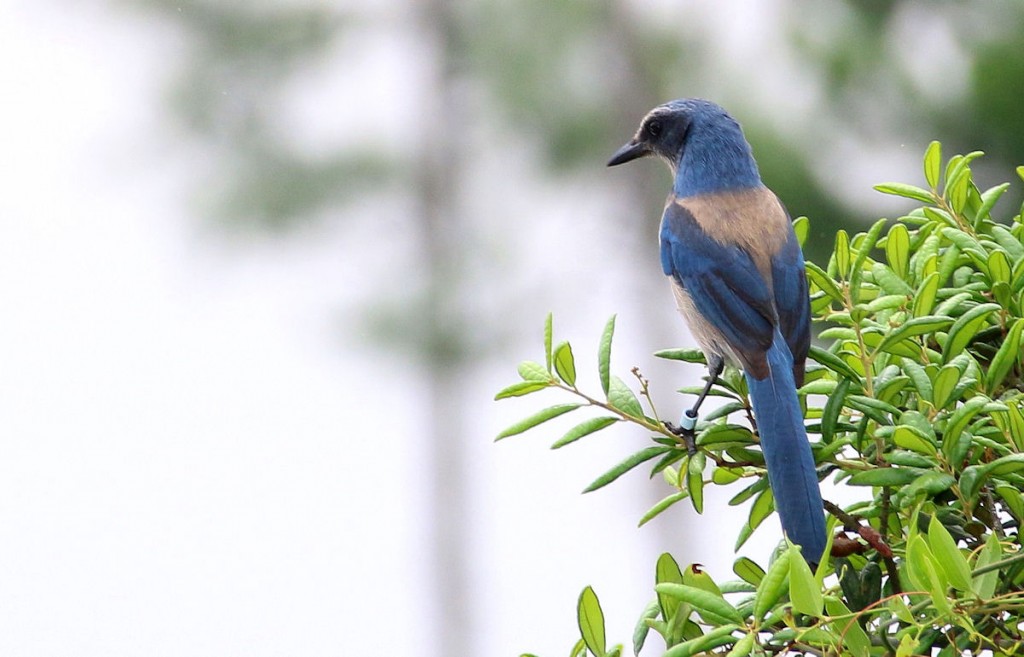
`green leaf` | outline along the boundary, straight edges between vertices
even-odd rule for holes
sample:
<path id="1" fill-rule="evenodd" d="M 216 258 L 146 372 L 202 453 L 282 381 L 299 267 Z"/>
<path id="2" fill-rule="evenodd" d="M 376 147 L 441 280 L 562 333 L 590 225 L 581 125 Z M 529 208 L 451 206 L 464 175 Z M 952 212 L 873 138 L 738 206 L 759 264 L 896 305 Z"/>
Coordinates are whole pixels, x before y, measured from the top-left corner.
<path id="1" fill-rule="evenodd" d="M 702 589 L 718 595 L 722 595 L 722 591 L 706 571 L 705 572 L 700 564 L 689 564 L 683 571 L 682 575 L 684 584 Z"/>
<path id="2" fill-rule="evenodd" d="M 771 514 L 774 509 L 774 499 L 772 493 L 768 488 L 759 493 L 751 507 L 747 523 L 747 527 L 752 531 L 758 528 L 761 523 Z"/>
<path id="3" fill-rule="evenodd" d="M 703 491 L 704 485 L 702 473 L 706 463 L 706 458 L 703 452 L 698 452 L 689 460 L 686 484 L 687 482 L 687 490 L 689 494 L 694 508 L 698 514 L 703 513 Z"/>
<path id="4" fill-rule="evenodd" d="M 933 603 L 940 612 L 949 613 L 949 603 L 946 597 L 946 587 L 938 572 L 938 566 L 932 553 L 922 536 L 919 534 L 914 536 L 908 541 L 906 555 L 907 571 L 913 585 L 919 590 L 930 592 Z"/>
<path id="5" fill-rule="evenodd" d="M 1024 498 L 1018 489 L 1012 486 L 1004 485 L 997 485 L 995 488 L 997 494 L 1003 499 L 1013 516 L 1019 520 L 1024 518 Z"/>
<path id="6" fill-rule="evenodd" d="M 921 470 L 928 470 L 936 468 L 938 464 L 936 459 L 926 457 L 912 452 L 901 450 L 893 450 L 886 455 L 887 461 L 896 466 L 904 466 L 917 469 L 919 474 Z"/>
<path id="7" fill-rule="evenodd" d="M 946 472 L 936 471 L 931 471 L 923 474 L 908 485 L 899 491 L 900 497 L 908 503 L 912 502 L 919 494 L 934 495 L 941 493 L 949 489 L 956 481 L 954 477 Z"/>
<path id="8" fill-rule="evenodd" d="M 979 262 L 983 262 L 987 255 L 986 251 L 976 238 L 958 228 L 950 227 L 946 227 L 941 230 L 942 235 L 948 239 L 960 249 L 966 253 L 972 253 L 977 256 Z"/>
<path id="9" fill-rule="evenodd" d="M 903 375 L 897 375 L 881 383 L 876 383 L 875 394 L 877 398 L 888 403 L 898 404 L 897 395 L 911 383 L 910 377 Z"/>
<path id="10" fill-rule="evenodd" d="M 999 583 L 1000 575 L 1000 570 L 993 570 L 973 577 L 973 591 L 983 600 L 990 600 L 994 595 Z M 975 566 L 975 571 L 1000 561 L 1002 557 L 1002 548 L 996 535 L 994 532 L 988 534 L 984 548 L 980 551 Z"/>
<path id="11" fill-rule="evenodd" d="M 584 489 L 583 493 L 588 493 L 599 489 L 613 482 L 627 472 L 633 469 L 639 465 L 663 454 L 674 451 L 674 448 L 663 446 L 652 446 L 646 448 L 631 455 L 621 462 L 600 476 Z"/>
<path id="12" fill-rule="evenodd" d="M 864 630 L 857 624 L 857 619 L 843 602 L 834 596 L 827 596 L 824 600 L 825 607 L 829 615 L 835 619 L 830 624 L 832 629 L 842 640 L 845 647 L 853 657 L 870 657 L 871 642 Z"/>
<path id="13" fill-rule="evenodd" d="M 678 349 L 668 349 L 655 352 L 656 357 L 672 360 L 678 360 L 691 363 L 706 364 L 706 360 L 702 351 L 697 348 L 680 348 Z"/>
<path id="14" fill-rule="evenodd" d="M 745 543 L 750 537 L 754 531 L 749 524 L 746 524 L 741 527 L 739 534 L 738 532 L 736 543 L 734 545 L 734 552 L 737 552 Z"/>
<path id="15" fill-rule="evenodd" d="M 958 368 L 951 365 L 947 365 L 941 369 L 933 382 L 933 404 L 938 409 L 943 409 L 952 402 L 957 401 L 953 397 L 953 393 L 961 379 L 962 371 Z"/>
<path id="16" fill-rule="evenodd" d="M 662 473 L 668 476 L 668 472 L 673 469 L 671 466 L 676 463 L 683 460 L 688 457 L 686 450 L 676 448 L 675 441 L 672 442 L 673 449 L 656 462 L 651 471 L 649 476 L 653 478 L 657 473 Z M 678 488 L 678 475 L 676 475 L 670 484 Z M 659 438 L 656 441 L 660 442 L 667 439 Z"/>
<path id="17" fill-rule="evenodd" d="M 954 588 L 966 593 L 972 589 L 971 572 L 967 561 L 957 546 L 951 535 L 933 513 L 928 528 L 928 543 L 939 567 L 945 572 L 946 577 Z"/>
<path id="18" fill-rule="evenodd" d="M 947 361 L 962 352 L 964 349 L 993 313 L 1000 310 L 1000 305 L 992 303 L 987 303 L 976 306 L 956 320 L 950 329 L 943 349 L 944 357 Z"/>
<path id="19" fill-rule="evenodd" d="M 877 348 L 878 351 L 885 351 L 887 346 L 904 339 L 935 332 L 945 328 L 954 322 L 951 318 L 939 316 L 927 316 L 911 319 L 889 332 Z"/>
<path id="20" fill-rule="evenodd" d="M 844 297 L 838 286 L 826 272 L 812 262 L 808 261 L 805 264 L 806 273 L 809 281 L 811 282 L 824 292 L 827 296 L 835 302 L 841 305 L 844 303 Z"/>
<path id="21" fill-rule="evenodd" d="M 503 389 L 496 394 L 494 399 L 498 400 L 513 397 L 523 396 L 547 388 L 551 384 L 547 382 L 523 381 L 513 384 Z"/>
<path id="22" fill-rule="evenodd" d="M 605 428 L 619 421 L 619 418 L 608 416 L 602 416 L 588 419 L 572 428 L 561 438 L 551 445 L 551 449 L 557 449 L 576 441 L 585 436 Z"/>
<path id="23" fill-rule="evenodd" d="M 786 550 L 779 553 L 775 561 L 771 563 L 766 573 L 757 588 L 754 605 L 754 621 L 763 619 L 767 613 L 771 610 L 786 591 L 790 569 L 790 551 Z"/>
<path id="24" fill-rule="evenodd" d="M 747 409 L 747 404 L 741 401 L 732 401 L 705 414 L 703 418 L 705 422 L 710 422 L 716 419 L 726 417 L 732 413 Z M 717 427 L 722 425 L 713 425 Z"/>
<path id="25" fill-rule="evenodd" d="M 837 231 L 834 249 L 834 256 L 839 280 L 848 280 L 850 273 L 851 258 L 849 242 L 849 236 L 845 230 L 841 229 Z"/>
<path id="26" fill-rule="evenodd" d="M 969 168 L 965 167 L 955 174 L 951 179 L 947 179 L 947 183 L 945 192 L 952 210 L 958 214 L 963 211 L 967 200 L 969 187 L 971 181 Z"/>
<path id="27" fill-rule="evenodd" d="M 570 657 L 585 657 L 586 653 L 586 644 L 584 640 L 580 639 L 574 646 L 570 652 Z"/>
<path id="28" fill-rule="evenodd" d="M 553 356 L 555 370 L 560 378 L 569 386 L 575 386 L 576 376 L 575 361 L 569 342 L 561 342 L 555 349 Z"/>
<path id="29" fill-rule="evenodd" d="M 934 200 L 933 196 L 927 191 L 912 185 L 900 183 L 886 183 L 873 186 L 875 190 L 885 194 L 894 195 L 919 201 L 923 203 L 932 203 Z"/>
<path id="30" fill-rule="evenodd" d="M 934 443 L 936 439 L 936 433 L 932 421 L 920 412 L 913 410 L 907 410 L 900 417 L 900 424 L 908 425 L 915 428 L 923 434 L 929 441 Z"/>
<path id="31" fill-rule="evenodd" d="M 610 378 L 610 364 L 611 350 L 615 327 L 616 315 L 612 315 L 608 321 L 603 331 L 599 347 L 598 360 L 598 368 L 602 389 L 607 398 L 609 392 Z"/>
<path id="32" fill-rule="evenodd" d="M 899 596 L 893 596 L 887 601 L 887 606 L 894 616 L 905 623 L 912 624 L 915 622 L 913 613 L 903 598 Z M 828 607 L 828 601 L 826 601 L 826 607 Z"/>
<path id="33" fill-rule="evenodd" d="M 805 244 L 809 231 L 809 220 L 806 216 L 802 216 L 795 219 L 792 223 L 794 232 L 801 247 Z"/>
<path id="34" fill-rule="evenodd" d="M 884 310 L 890 310 L 902 307 L 909 302 L 910 292 L 906 294 L 891 294 L 880 296 L 862 306 L 865 309 L 872 314 L 876 314 Z"/>
<path id="35" fill-rule="evenodd" d="M 529 417 L 514 424 L 503 431 L 497 436 L 496 440 L 519 434 L 529 429 L 549 420 L 579 408 L 582 404 L 574 403 L 567 403 L 549 407 L 540 411 Z"/>
<path id="36" fill-rule="evenodd" d="M 1024 241 L 1017 238 L 1010 230 L 999 224 L 996 224 L 991 227 L 991 234 L 996 243 L 1010 254 L 1012 260 L 1018 263 L 1018 267 L 1022 264 L 1021 260 L 1024 259 Z"/>
<path id="37" fill-rule="evenodd" d="M 981 194 L 981 204 L 976 213 L 976 215 L 979 219 L 990 216 L 991 210 L 999 199 L 1010 187 L 1010 183 L 1003 183 L 987 190 Z"/>
<path id="38" fill-rule="evenodd" d="M 862 334 L 865 346 L 869 348 L 869 353 L 872 354 L 872 359 L 880 351 L 905 358 L 916 359 L 921 355 L 921 346 L 910 339 L 906 338 L 895 341 L 889 341 L 882 345 L 884 337 L 878 328 L 873 327 L 866 330 Z"/>
<path id="39" fill-rule="evenodd" d="M 789 579 L 789 590 L 794 611 L 817 618 L 821 618 L 823 611 L 823 602 L 821 590 L 810 569 L 797 547 L 790 543 L 787 551 L 790 552 L 789 562 L 790 566 Z"/>
<path id="40" fill-rule="evenodd" d="M 742 593 L 753 594 L 756 590 L 756 586 L 740 580 L 732 580 L 721 583 L 721 592 L 724 594 Z M 739 612 L 746 617 L 751 613 L 753 600 L 751 596 L 741 601 L 741 604 L 737 606 Z"/>
<path id="41" fill-rule="evenodd" d="M 960 489 L 961 495 L 964 499 L 972 500 L 978 492 L 983 481 L 986 475 L 983 466 L 973 465 L 964 469 L 960 474 L 958 485 Z"/>
<path id="42" fill-rule="evenodd" d="M 1006 418 L 1007 430 L 1009 431 L 1010 437 L 1018 451 L 1024 450 L 1024 409 L 1015 404 L 1007 405 Z"/>
<path id="43" fill-rule="evenodd" d="M 682 572 L 674 558 L 668 553 L 662 553 L 656 563 L 656 584 L 665 583 L 683 584 Z M 681 605 L 679 599 L 664 593 L 658 593 L 657 596 L 663 619 L 670 621 L 675 617 L 677 608 Z"/>
<path id="44" fill-rule="evenodd" d="M 546 369 L 549 374 L 552 372 L 553 360 L 552 342 L 553 336 L 553 314 L 549 312 L 545 320 L 544 335 L 544 345 L 545 353 Z"/>
<path id="45" fill-rule="evenodd" d="M 689 494 L 685 491 L 680 491 L 667 496 L 653 506 L 643 515 L 637 525 L 642 526 L 654 518 L 674 504 L 686 498 Z"/>
<path id="46" fill-rule="evenodd" d="M 644 419 L 644 414 L 641 405 L 633 392 L 619 377 L 612 375 L 610 379 L 608 398 L 609 404 L 614 408 L 632 417 L 639 419 Z"/>
<path id="47" fill-rule="evenodd" d="M 756 633 L 753 632 L 746 635 L 737 641 L 726 657 L 747 657 L 753 653 L 756 637 Z"/>
<path id="48" fill-rule="evenodd" d="M 808 382 L 798 389 L 798 394 L 802 396 L 807 395 L 823 395 L 827 396 L 833 394 L 838 386 L 836 380 L 828 378 L 820 378 Z"/>
<path id="49" fill-rule="evenodd" d="M 768 482 L 766 476 L 758 479 L 753 483 L 730 499 L 728 503 L 731 507 L 741 504 L 755 495 L 764 491 L 768 490 Z M 751 449 L 750 455 L 756 454 Z M 763 463 L 763 454 L 762 461 Z"/>
<path id="50" fill-rule="evenodd" d="M 968 425 L 975 415 L 982 411 L 990 401 L 983 396 L 979 395 L 968 400 L 953 413 L 947 422 L 946 427 L 943 433 L 943 441 L 944 443 L 957 441 L 963 431 Z"/>
<path id="51" fill-rule="evenodd" d="M 922 280 L 930 273 L 935 270 L 941 241 L 939 237 L 933 234 L 928 234 L 924 240 L 918 244 L 916 250 L 911 254 L 910 266 L 914 273 L 914 280 Z M 931 218 L 934 209 L 925 207 L 923 212 Z M 954 220 L 946 215 L 950 224 L 956 225 Z"/>
<path id="52" fill-rule="evenodd" d="M 887 220 L 879 218 L 861 238 L 859 234 L 855 240 L 857 247 L 857 255 L 853 263 L 850 278 L 850 294 L 854 302 L 859 302 L 862 289 L 861 282 L 863 277 L 864 265 L 871 250 L 875 248 L 882 230 Z"/>
<path id="53" fill-rule="evenodd" d="M 728 623 L 742 623 L 743 619 L 735 608 L 721 596 L 697 587 L 680 584 L 665 583 L 656 585 L 655 589 L 658 593 L 672 596 L 691 605 L 708 622 L 720 625 Z"/>
<path id="54" fill-rule="evenodd" d="M 732 633 L 740 629 L 738 624 L 728 624 L 716 628 L 701 636 L 689 640 L 674 646 L 662 654 L 662 657 L 690 657 L 698 653 L 706 654 L 710 650 L 733 642 Z"/>
<path id="55" fill-rule="evenodd" d="M 656 618 L 661 611 L 657 599 L 647 605 L 636 624 L 633 635 L 633 645 L 634 655 L 639 655 L 644 645 L 651 626 L 648 621 Z"/>
<path id="56" fill-rule="evenodd" d="M 994 250 L 989 255 L 987 262 L 987 266 L 990 279 L 993 284 L 1000 282 L 1009 283 L 1011 279 L 1012 270 L 1010 261 L 1005 252 L 1001 250 Z"/>
<path id="57" fill-rule="evenodd" d="M 924 168 L 925 178 L 929 186 L 933 190 L 937 190 L 939 179 L 941 172 L 941 144 L 937 141 L 932 141 L 927 148 L 924 157 Z"/>
<path id="58" fill-rule="evenodd" d="M 587 586 L 581 593 L 578 600 L 577 615 L 578 623 L 581 635 L 587 647 L 595 657 L 604 657 L 606 652 L 606 641 L 604 616 L 597 596 L 591 587 Z"/>
<path id="59" fill-rule="evenodd" d="M 936 297 L 939 286 L 939 276 L 938 272 L 931 272 L 924 280 L 919 287 L 914 297 L 913 308 L 913 313 L 914 317 L 921 317 L 926 316 L 933 310 Z"/>
<path id="60" fill-rule="evenodd" d="M 1014 321 L 995 356 L 993 357 L 986 374 L 986 389 L 993 394 L 1001 384 L 1016 362 L 1021 359 L 1021 337 L 1024 330 L 1024 318 L 1019 318 Z"/>
<path id="61" fill-rule="evenodd" d="M 982 467 L 986 475 L 999 476 L 1017 472 L 1024 470 L 1024 454 L 1012 454 L 998 458 Z"/>
<path id="62" fill-rule="evenodd" d="M 727 485 L 739 480 L 742 476 L 743 469 L 736 468 L 716 467 L 712 474 L 712 482 L 718 485 Z"/>
<path id="63" fill-rule="evenodd" d="M 822 412 L 821 425 L 822 442 L 827 443 L 831 443 L 834 438 L 836 426 L 852 381 L 850 378 L 842 378 L 835 390 L 828 398 Z"/>
<path id="64" fill-rule="evenodd" d="M 531 361 L 522 361 L 518 367 L 518 372 L 524 381 L 541 382 L 547 383 L 552 381 L 552 377 L 542 364 Z"/>
<path id="65" fill-rule="evenodd" d="M 849 478 L 848 484 L 854 486 L 870 486 L 874 487 L 895 486 L 902 486 L 911 483 L 921 475 L 921 471 L 905 468 L 876 468 L 876 469 L 861 471 L 856 473 Z"/>
<path id="66" fill-rule="evenodd" d="M 869 397 L 861 395 L 849 395 L 847 398 L 847 406 L 851 407 L 864 413 L 880 424 L 891 424 L 891 421 L 885 415 L 896 416 L 899 414 L 899 409 L 885 402 Z"/>
<path id="67" fill-rule="evenodd" d="M 911 380 L 920 398 L 931 403 L 933 396 L 933 391 L 931 381 L 926 371 L 922 366 L 911 360 L 905 360 L 903 364 L 903 370 Z"/>
<path id="68" fill-rule="evenodd" d="M 851 328 L 839 326 L 832 326 L 821 331 L 818 335 L 822 340 L 857 340 L 857 331 Z"/>
<path id="69" fill-rule="evenodd" d="M 1011 288 L 1009 284 L 1001 281 L 993 284 L 991 292 L 996 301 L 1005 309 L 1012 311 L 1016 308 L 1024 306 L 1024 303 L 1018 304 L 1013 300 Z"/>
<path id="70" fill-rule="evenodd" d="M 962 173 L 970 162 L 984 154 L 982 151 L 974 151 L 965 155 L 956 155 L 951 157 L 947 165 L 946 173 L 947 189 L 952 180 Z"/>
<path id="71" fill-rule="evenodd" d="M 963 292 L 954 295 L 943 301 L 935 310 L 935 315 L 950 317 L 961 315 L 969 309 L 972 296 L 970 292 Z"/>
<path id="72" fill-rule="evenodd" d="M 680 473 L 673 466 L 667 466 L 662 469 L 662 474 L 664 479 L 667 484 L 675 488 L 679 488 L 681 484 L 680 481 Z M 654 474 L 652 473 L 652 479 Z"/>
<path id="73" fill-rule="evenodd" d="M 938 453 L 935 445 L 926 434 L 915 427 L 902 425 L 896 427 L 893 433 L 893 441 L 898 446 L 922 454 L 929 456 L 934 456 Z"/>
<path id="74" fill-rule="evenodd" d="M 850 379 L 855 382 L 859 382 L 861 378 L 853 369 L 840 358 L 834 354 L 812 344 L 809 351 L 809 357 L 824 366 L 845 377 Z"/>
<path id="75" fill-rule="evenodd" d="M 973 437 L 971 433 L 964 431 L 960 435 L 956 441 L 944 441 L 942 445 L 944 455 L 948 463 L 952 464 L 954 468 L 961 468 L 970 449 Z"/>
<path id="76" fill-rule="evenodd" d="M 750 559 L 746 557 L 740 557 L 733 563 L 733 572 L 743 580 L 757 587 L 765 576 L 765 572 L 760 566 Z"/>

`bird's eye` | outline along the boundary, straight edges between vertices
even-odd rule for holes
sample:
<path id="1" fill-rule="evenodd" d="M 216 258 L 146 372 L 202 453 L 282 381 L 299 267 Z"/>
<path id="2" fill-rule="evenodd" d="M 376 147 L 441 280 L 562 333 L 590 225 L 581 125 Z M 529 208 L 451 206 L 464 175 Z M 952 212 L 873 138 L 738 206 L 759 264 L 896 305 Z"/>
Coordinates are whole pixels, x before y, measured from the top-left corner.
<path id="1" fill-rule="evenodd" d="M 657 137 L 661 134 L 662 130 L 662 126 L 661 122 L 657 120 L 652 120 L 647 125 L 647 133 L 653 137 Z"/>

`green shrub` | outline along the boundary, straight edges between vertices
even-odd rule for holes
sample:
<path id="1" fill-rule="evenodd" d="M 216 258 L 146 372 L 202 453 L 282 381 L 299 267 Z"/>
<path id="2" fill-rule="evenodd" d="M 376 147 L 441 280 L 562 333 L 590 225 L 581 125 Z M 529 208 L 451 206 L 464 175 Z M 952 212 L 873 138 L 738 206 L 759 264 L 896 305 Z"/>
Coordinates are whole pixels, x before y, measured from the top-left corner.
<path id="1" fill-rule="evenodd" d="M 927 189 L 903 184 L 880 184 L 876 189 L 925 204 L 894 222 L 882 220 L 852 237 L 840 230 L 827 265 L 807 264 L 813 319 L 821 328 L 800 394 L 820 476 L 871 491 L 871 499 L 842 509 L 827 501 L 831 555 L 812 573 L 796 546 L 784 542 L 763 567 L 746 557 L 734 562 L 736 580 L 718 583 L 692 565 L 682 567 L 667 553 L 655 565 L 654 599 L 641 614 L 632 643 L 636 654 L 653 629 L 666 643 L 664 656 L 776 654 L 788 651 L 848 655 L 955 655 L 967 650 L 1015 655 L 1024 643 L 1024 557 L 1019 536 L 1024 507 L 1024 221 L 1021 214 L 1002 224 L 991 213 L 1009 183 L 981 192 L 973 182 L 970 162 L 982 154 L 955 155 L 943 169 L 939 143 L 933 142 L 923 158 Z M 590 393 L 577 388 L 575 359 L 568 341 L 553 345 L 551 316 L 545 326 L 544 362 L 524 362 L 518 367 L 521 380 L 498 393 L 497 400 L 557 388 L 569 401 L 543 409 L 500 433 L 499 440 L 586 407 L 600 411 L 559 437 L 552 446 L 558 448 L 615 425 L 633 424 L 653 435 L 649 444 L 596 478 L 587 493 L 644 464 L 666 481 L 671 492 L 641 518 L 640 525 L 685 499 L 701 512 L 704 486 L 749 482 L 729 503 L 748 507 L 748 520 L 738 529 L 737 549 L 774 510 L 742 375 L 729 367 L 712 391 L 726 402 L 697 425 L 697 452 L 691 457 L 679 438 L 665 428 L 648 392 L 648 383 L 634 368 L 635 390 L 609 371 L 615 318 L 606 324 L 597 358 L 601 390 Z M 588 586 L 579 597 L 578 614 L 581 637 L 570 654 L 619 655 L 623 646 L 607 647 L 603 616 L 596 594 Z M 663 358 L 703 363 L 698 349 L 657 352 Z M 796 233 L 803 241 L 809 222 L 796 219 Z"/>

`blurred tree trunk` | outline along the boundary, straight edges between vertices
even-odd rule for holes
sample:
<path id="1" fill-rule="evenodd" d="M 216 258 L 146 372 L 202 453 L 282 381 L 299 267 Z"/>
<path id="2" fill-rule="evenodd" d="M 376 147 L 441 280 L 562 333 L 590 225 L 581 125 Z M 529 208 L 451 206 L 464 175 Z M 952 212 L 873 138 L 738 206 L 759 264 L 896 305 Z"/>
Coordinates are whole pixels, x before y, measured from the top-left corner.
<path id="1" fill-rule="evenodd" d="M 467 443 L 463 410 L 459 408 L 459 381 L 469 361 L 462 304 L 462 266 L 471 231 L 463 215 L 460 188 L 463 152 L 461 127 L 468 124 L 465 105 L 458 96 L 460 73 L 460 37 L 456 3 L 445 0 L 416 0 L 412 6 L 418 13 L 419 27 L 433 53 L 433 70 L 421 116 L 422 138 L 414 166 L 415 195 L 419 212 L 420 238 L 428 290 L 423 325 L 425 345 L 423 350 L 427 379 L 423 394 L 428 395 L 430 415 L 425 421 L 430 518 L 428 540 L 431 607 L 436 613 L 435 656 L 456 657 L 473 654 L 472 637 L 476 636 L 470 605 L 467 538 L 470 516 L 467 506 Z"/>

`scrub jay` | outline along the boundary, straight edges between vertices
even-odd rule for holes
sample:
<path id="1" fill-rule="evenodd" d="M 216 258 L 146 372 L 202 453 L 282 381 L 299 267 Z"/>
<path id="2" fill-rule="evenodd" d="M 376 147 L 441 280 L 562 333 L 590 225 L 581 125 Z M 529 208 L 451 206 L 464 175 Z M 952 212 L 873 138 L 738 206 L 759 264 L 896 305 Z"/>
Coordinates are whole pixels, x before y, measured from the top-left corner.
<path id="1" fill-rule="evenodd" d="M 802 384 L 810 339 L 810 305 L 803 257 L 787 212 L 777 197 L 763 183 L 740 125 L 718 105 L 701 99 L 679 99 L 654 108 L 644 118 L 633 138 L 612 156 L 609 167 L 653 154 L 667 161 L 675 180 L 662 217 L 660 236 L 662 270 L 670 279 L 677 305 L 705 355 L 710 373 L 706 388 L 683 418 L 683 430 L 692 433 L 700 406 L 727 360 L 743 367 L 772 491 L 783 529 L 811 564 L 820 561 L 825 543 L 823 506 L 813 459 L 796 390 Z"/>

